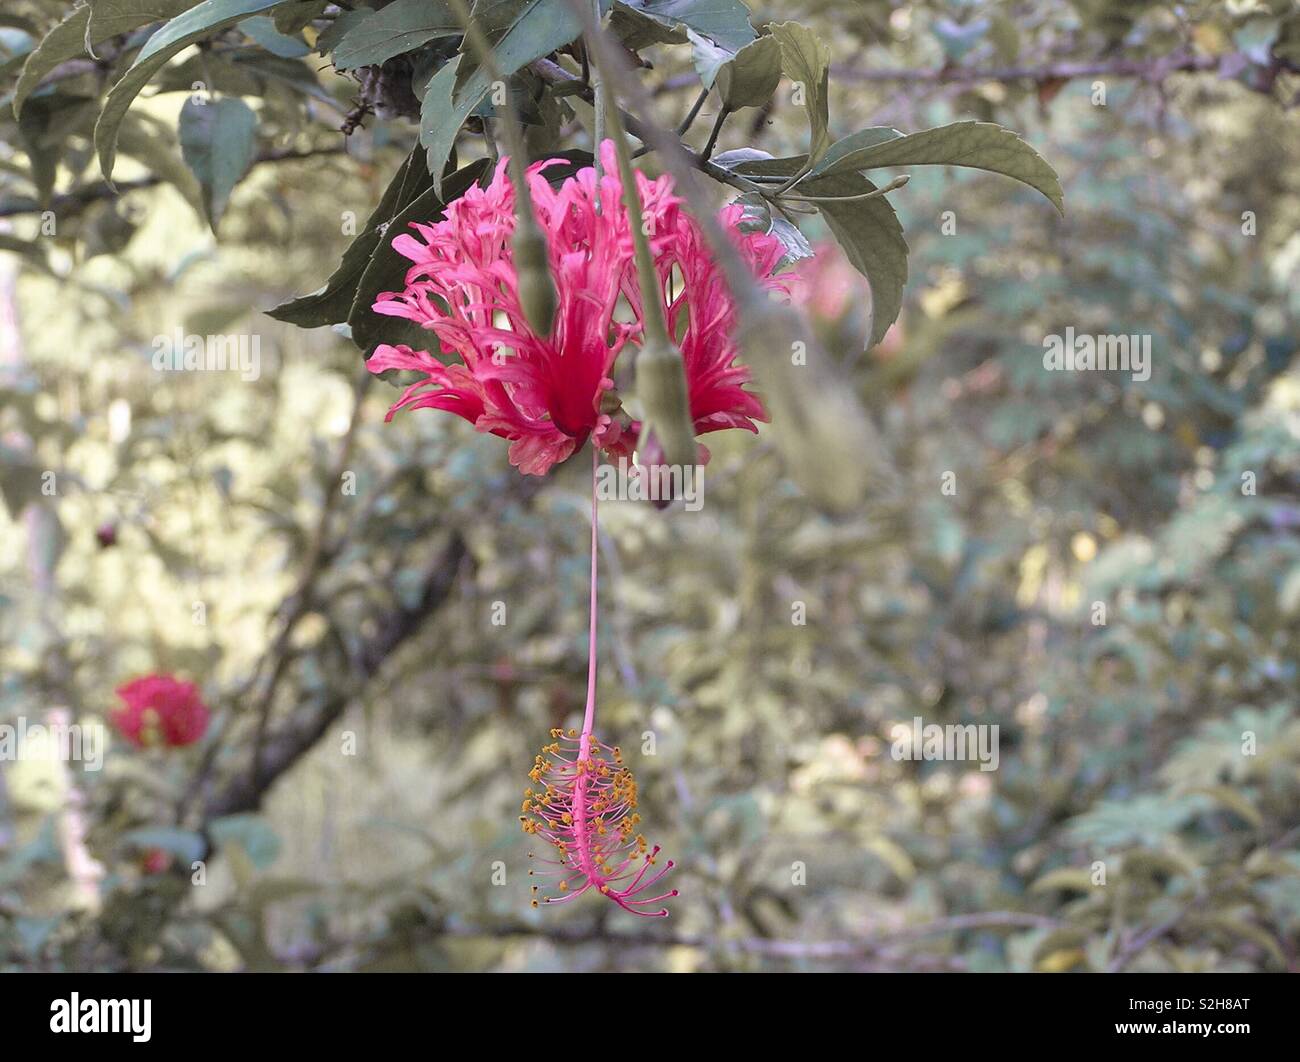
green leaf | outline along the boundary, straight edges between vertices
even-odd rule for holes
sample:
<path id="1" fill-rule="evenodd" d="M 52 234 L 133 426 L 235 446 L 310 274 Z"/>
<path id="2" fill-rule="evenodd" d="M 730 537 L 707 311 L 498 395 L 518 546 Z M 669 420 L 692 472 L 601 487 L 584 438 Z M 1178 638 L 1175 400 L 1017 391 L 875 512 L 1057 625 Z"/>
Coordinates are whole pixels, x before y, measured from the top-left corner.
<path id="1" fill-rule="evenodd" d="M 435 189 L 440 189 L 442 172 L 451 156 L 459 130 L 478 101 L 467 101 L 459 109 L 454 106 L 452 96 L 456 78 L 456 66 L 466 58 L 462 57 L 445 65 L 430 80 L 422 97 L 419 137 L 419 143 L 426 148 L 426 166 L 433 176 Z"/>
<path id="2" fill-rule="evenodd" d="M 487 159 L 479 159 L 445 179 L 441 193 L 431 187 L 413 199 L 389 224 L 361 276 L 347 322 L 351 326 L 353 341 L 368 355 L 377 343 L 403 341 L 396 333 L 401 331 L 402 321 L 373 313 L 372 306 L 379 293 L 402 288 L 410 262 L 392 248 L 392 238 L 406 231 L 411 221 L 430 223 L 440 220 L 448 203 L 454 201 L 482 176 L 489 164 Z"/>
<path id="3" fill-rule="evenodd" d="M 323 56 L 333 51 L 341 41 L 352 29 L 365 23 L 374 13 L 370 8 L 343 10 L 321 31 L 316 41 L 316 51 Z"/>
<path id="4" fill-rule="evenodd" d="M 183 158 L 200 183 L 205 212 L 215 232 L 233 189 L 251 167 L 256 154 L 257 117 L 249 106 L 237 97 L 222 97 L 214 100 L 188 99 L 180 114 L 179 136 Z"/>
<path id="5" fill-rule="evenodd" d="M 755 38 L 755 32 L 749 21 L 750 9 L 740 0 L 621 0 L 618 7 L 650 19 L 670 29 L 683 26 L 707 37 L 735 53 Z"/>
<path id="6" fill-rule="evenodd" d="M 382 63 L 388 59 L 412 50 L 436 38 L 461 35 L 460 25 L 453 11 L 441 0 L 397 0 L 379 11 L 368 12 L 366 17 L 346 31 L 333 51 L 332 60 L 336 68 L 343 70 Z"/>
<path id="7" fill-rule="evenodd" d="M 41 40 L 37 46 L 28 56 L 14 90 L 13 99 L 14 114 L 19 115 L 25 101 L 43 77 L 64 61 L 83 53 L 86 27 L 89 15 L 89 7 L 80 7 L 71 12 Z"/>
<path id="8" fill-rule="evenodd" d="M 158 849 L 174 856 L 187 865 L 202 858 L 206 846 L 203 837 L 196 832 L 175 827 L 157 827 L 141 827 L 121 834 L 120 840 L 124 845 L 140 849 Z"/>
<path id="9" fill-rule="evenodd" d="M 263 869 L 275 862 L 281 850 L 280 839 L 268 821 L 260 816 L 251 814 L 237 814 L 213 820 L 208 826 L 208 831 L 215 845 L 221 847 L 232 845 L 242 849 L 256 869 Z"/>
<path id="10" fill-rule="evenodd" d="M 479 0 L 472 12 L 493 42 L 495 61 L 502 77 L 509 77 L 527 64 L 571 42 L 580 34 L 581 25 L 565 0 Z M 427 165 L 437 188 L 461 126 L 488 94 L 492 81 L 467 52 L 462 54 L 458 61 L 444 66 L 429 82 L 422 101 L 420 132 L 420 141 L 428 151 Z"/>
<path id="11" fill-rule="evenodd" d="M 786 22 L 770 26 L 771 35 L 780 43 L 784 72 L 795 82 L 801 85 L 810 128 L 809 158 L 815 162 L 825 153 L 830 144 L 828 100 L 829 50 L 823 41 L 806 28 L 796 22 Z"/>
<path id="12" fill-rule="evenodd" d="M 780 263 L 781 267 L 814 256 L 814 252 L 809 242 L 795 225 L 778 214 L 772 212 L 769 201 L 757 193 L 748 193 L 738 197 L 732 202 L 742 207 L 742 219 L 738 228 L 746 232 L 762 232 L 776 237 L 785 249 L 785 254 Z"/>
<path id="13" fill-rule="evenodd" d="M 724 65 L 732 60 L 736 53 L 693 31 L 687 31 L 687 36 L 692 46 L 692 55 L 693 63 L 703 85 L 711 88 L 716 81 L 717 75 Z"/>
<path id="14" fill-rule="evenodd" d="M 980 18 L 963 25 L 951 19 L 941 17 L 935 19 L 931 26 L 931 31 L 939 40 L 949 61 L 953 63 L 960 62 L 970 51 L 981 43 L 991 28 L 991 21 L 987 18 Z"/>
<path id="15" fill-rule="evenodd" d="M 876 191 L 876 186 L 856 172 L 804 178 L 797 186 L 797 194 L 820 199 L 841 199 L 845 202 L 819 202 L 815 205 L 852 264 L 869 280 L 872 292 L 872 325 L 869 344 L 878 343 L 898 315 L 908 274 L 908 247 L 896 214 L 884 196 L 854 200 L 848 198 Z M 743 177 L 790 177 L 800 172 L 806 166 L 806 155 L 781 158 L 757 158 L 752 148 L 717 156 L 731 172 Z"/>
<path id="16" fill-rule="evenodd" d="M 286 59 L 300 58 L 309 54 L 312 50 L 300 36 L 281 33 L 270 16 L 256 16 L 239 23 L 239 29 L 265 50 L 278 57 Z"/>
<path id="17" fill-rule="evenodd" d="M 282 34 L 296 34 L 321 15 L 329 4 L 329 0 L 287 0 L 275 9 L 272 17 L 276 29 Z"/>
<path id="18" fill-rule="evenodd" d="M 85 54 L 88 44 L 92 47 L 114 36 L 153 22 L 168 19 L 193 6 L 196 0 L 151 0 L 134 4 L 116 0 L 99 0 L 95 4 L 77 7 L 46 35 L 28 57 L 14 91 L 13 106 L 15 115 L 19 114 L 24 103 L 44 77 L 62 62 Z M 92 24 L 92 9 L 96 15 Z"/>
<path id="19" fill-rule="evenodd" d="M 581 25 L 568 0 L 474 0 L 472 17 L 492 44 L 495 63 L 506 78 L 528 63 L 570 42 L 581 33 Z M 454 96 L 458 101 L 462 94 L 472 91 L 468 86 L 473 78 L 481 80 L 484 94 L 489 86 L 486 71 L 480 70 L 476 55 L 470 47 L 462 46 L 464 59 L 458 68 Z"/>
<path id="20" fill-rule="evenodd" d="M 184 48 L 216 32 L 234 25 L 251 15 L 261 13 L 275 7 L 279 0 L 204 0 L 204 2 L 173 19 L 151 36 L 137 56 L 133 64 L 109 92 L 95 128 L 94 141 L 103 174 L 110 182 L 115 161 L 117 133 L 124 115 L 137 95 L 159 69 Z"/>
<path id="21" fill-rule="evenodd" d="M 1037 152 L 1014 132 L 993 123 L 965 121 L 906 135 L 898 135 L 896 130 L 868 129 L 837 142 L 811 171 L 812 177 L 891 166 L 952 165 L 980 169 L 1012 177 L 1039 191 L 1063 213 L 1063 194 L 1056 172 Z"/>
<path id="22" fill-rule="evenodd" d="M 721 99 L 729 112 L 746 107 L 758 107 L 767 103 L 779 85 L 783 68 L 783 54 L 781 44 L 773 37 L 764 35 L 739 50 L 731 60 L 722 66 L 717 75 L 716 83 Z"/>
<path id="23" fill-rule="evenodd" d="M 892 207 L 883 195 L 870 199 L 837 203 L 823 201 L 816 204 L 829 228 L 854 266 L 869 280 L 872 294 L 870 345 L 878 343 L 899 315 L 908 274 L 908 248 L 901 225 Z M 841 198 L 861 195 L 875 190 L 875 185 L 859 174 L 848 173 L 803 180 L 798 186 L 800 193 L 808 196 Z"/>
<path id="24" fill-rule="evenodd" d="M 400 167 L 362 229 L 346 250 L 339 264 L 323 286 L 315 292 L 293 299 L 267 311 L 270 317 L 305 328 L 319 327 L 346 321 L 356 296 L 359 283 L 393 218 L 430 186 L 430 178 L 424 165 L 423 152 L 417 148 Z"/>
<path id="25" fill-rule="evenodd" d="M 86 38 L 92 45 L 151 23 L 167 21 L 196 6 L 196 0 L 90 0 L 89 6 L 90 10 Z"/>
<path id="26" fill-rule="evenodd" d="M 863 152 L 878 145 L 902 138 L 906 135 L 894 127 L 869 127 L 833 143 L 812 171 L 815 174 L 845 170 L 858 170 L 864 167 L 849 165 L 837 165 L 844 159 L 855 153 Z"/>

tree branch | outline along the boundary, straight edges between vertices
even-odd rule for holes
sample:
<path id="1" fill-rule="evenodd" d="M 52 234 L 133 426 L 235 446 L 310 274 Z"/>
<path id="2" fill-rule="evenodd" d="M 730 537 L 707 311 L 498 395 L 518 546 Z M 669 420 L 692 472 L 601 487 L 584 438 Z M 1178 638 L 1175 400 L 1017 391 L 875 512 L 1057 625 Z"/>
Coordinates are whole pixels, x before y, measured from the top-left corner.
<path id="1" fill-rule="evenodd" d="M 1156 82 L 1178 72 L 1233 71 L 1243 69 L 1254 61 L 1241 52 L 1217 56 L 1178 52 L 1170 55 L 1148 58 L 1115 56 L 1083 61 L 1067 61 L 1031 66 L 1015 66 L 979 69 L 950 66 L 926 70 L 893 68 L 877 69 L 861 69 L 837 65 L 832 67 L 832 76 L 843 81 L 866 82 L 965 84 L 993 81 L 1003 82 L 1024 80 L 1042 82 L 1100 76 L 1135 78 Z M 1289 65 L 1275 60 L 1277 69 L 1290 69 Z"/>
<path id="2" fill-rule="evenodd" d="M 44 207 L 34 200 L 25 197 L 0 203 L 0 218 L 39 214 L 49 210 L 59 217 L 68 217 L 80 212 L 95 202 L 116 199 L 129 192 L 153 187 L 165 182 L 162 177 L 152 175 L 131 181 L 121 181 L 111 185 L 106 182 L 98 182 L 55 197 Z M 346 154 L 346 145 L 331 145 L 298 152 L 285 149 L 277 149 L 263 153 L 254 160 L 253 165 L 301 160 L 315 157 Z"/>
<path id="3" fill-rule="evenodd" d="M 823 962 L 873 963 L 892 968 L 964 970 L 964 963 L 956 956 L 910 953 L 905 949 L 919 941 L 961 932 L 1003 929 L 1058 929 L 1065 923 L 1050 917 L 1027 912 L 993 911 L 948 917 L 854 939 L 813 941 L 749 937 L 723 938 L 706 935 L 610 931 L 600 925 L 570 927 L 511 923 L 489 926 L 469 926 L 438 921 L 420 928 L 421 938 L 491 939 L 532 938 L 563 946 L 602 944 L 616 954 L 632 949 L 686 947 L 723 955 Z M 312 967 L 324 961 L 323 956 L 296 956 L 296 960 Z M 383 942 L 394 947 L 402 947 L 402 941 L 391 939 Z M 376 950 L 382 955 L 383 949 L 370 949 L 372 959 Z"/>
<path id="4" fill-rule="evenodd" d="M 342 714 L 352 699 L 354 689 L 345 689 L 332 694 L 304 718 L 292 719 L 265 739 L 260 759 L 261 770 L 254 774 L 243 770 L 203 803 L 203 822 L 222 816 L 256 810 L 265 794 L 279 777 L 300 760 L 324 735 Z M 449 598 L 462 564 L 469 555 L 465 541 L 459 532 L 453 532 L 449 541 L 424 571 L 419 597 L 411 607 L 399 607 L 381 617 L 377 633 L 363 644 L 357 656 L 356 686 L 360 686 L 373 677 L 385 662 Z"/>

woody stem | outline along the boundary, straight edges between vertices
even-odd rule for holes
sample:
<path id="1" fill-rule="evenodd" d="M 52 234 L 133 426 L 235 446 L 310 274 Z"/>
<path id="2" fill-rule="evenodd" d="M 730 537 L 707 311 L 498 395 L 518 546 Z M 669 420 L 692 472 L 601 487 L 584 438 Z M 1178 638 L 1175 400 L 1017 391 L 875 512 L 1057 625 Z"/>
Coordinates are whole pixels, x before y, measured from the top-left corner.
<path id="1" fill-rule="evenodd" d="M 614 97 L 609 93 L 606 104 L 607 128 L 615 147 L 624 204 L 633 241 L 635 266 L 641 295 L 643 334 L 646 340 L 655 339 L 667 342 L 668 332 L 662 292 L 644 225 L 641 200 L 632 163 L 630 148 L 622 119 Z M 595 66 L 603 81 L 607 81 L 603 60 L 597 55 Z M 595 26 L 592 36 L 601 31 Z"/>

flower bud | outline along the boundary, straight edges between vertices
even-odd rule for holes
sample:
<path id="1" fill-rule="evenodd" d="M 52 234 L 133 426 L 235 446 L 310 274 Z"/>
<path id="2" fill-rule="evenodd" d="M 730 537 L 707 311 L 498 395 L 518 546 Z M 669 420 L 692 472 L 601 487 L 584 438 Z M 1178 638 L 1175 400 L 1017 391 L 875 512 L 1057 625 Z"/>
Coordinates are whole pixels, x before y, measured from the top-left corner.
<path id="1" fill-rule="evenodd" d="M 538 336 L 548 336 L 552 329 L 557 308 L 557 295 L 549 264 L 546 240 L 533 218 L 521 208 L 513 238 L 513 257 L 517 271 L 519 297 L 524 315 L 530 327 Z"/>
<path id="2" fill-rule="evenodd" d="M 877 431 L 858 400 L 851 385 L 796 311 L 764 297 L 753 299 L 741 307 L 737 340 L 742 357 L 749 365 L 770 415 L 773 434 L 792 478 L 819 507 L 834 513 L 847 513 L 863 503 L 869 483 L 881 484 L 891 476 Z"/>
<path id="3" fill-rule="evenodd" d="M 682 356 L 666 337 L 657 338 L 650 336 L 636 355 L 636 392 L 641 405 L 646 428 L 653 433 L 663 452 L 663 464 L 684 467 L 695 464 L 698 451 L 690 413 L 687 381 Z"/>

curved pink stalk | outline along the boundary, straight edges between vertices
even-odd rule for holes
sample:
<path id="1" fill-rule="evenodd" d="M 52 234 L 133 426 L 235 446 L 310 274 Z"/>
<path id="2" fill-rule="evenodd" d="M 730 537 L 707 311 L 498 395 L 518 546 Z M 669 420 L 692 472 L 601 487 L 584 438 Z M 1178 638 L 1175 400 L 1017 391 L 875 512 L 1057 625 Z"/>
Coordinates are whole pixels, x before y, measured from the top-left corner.
<path id="1" fill-rule="evenodd" d="M 667 907 L 653 907 L 679 894 L 675 888 L 658 894 L 654 887 L 674 866 L 672 859 L 654 872 L 660 847 L 648 848 L 645 837 L 637 832 L 637 786 L 631 771 L 623 765 L 621 750 L 598 740 L 593 734 L 596 702 L 597 631 L 597 566 L 598 532 L 596 477 L 599 453 L 593 448 L 589 654 L 587 695 L 582 732 L 551 730 L 553 743 L 542 748 L 529 777 L 544 790 L 526 789 L 520 818 L 525 832 L 544 838 L 558 851 L 558 860 L 538 859 L 547 869 L 530 869 L 531 876 L 550 878 L 558 895 L 542 895 L 542 885 L 532 885 L 532 906 L 567 902 L 594 888 L 626 910 L 647 917 L 667 917 Z"/>

